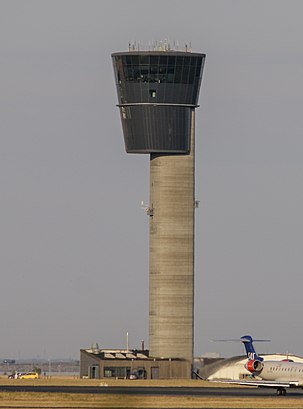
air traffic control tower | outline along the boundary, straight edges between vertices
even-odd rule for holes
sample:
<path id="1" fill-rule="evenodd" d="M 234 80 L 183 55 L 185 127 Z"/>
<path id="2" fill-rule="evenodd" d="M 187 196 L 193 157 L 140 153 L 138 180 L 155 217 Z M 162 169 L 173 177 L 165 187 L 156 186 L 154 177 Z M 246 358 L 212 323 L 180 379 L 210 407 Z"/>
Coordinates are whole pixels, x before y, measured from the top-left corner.
<path id="1" fill-rule="evenodd" d="M 188 50 L 182 51 L 175 51 L 166 46 L 162 46 L 149 51 L 138 51 L 131 47 L 128 52 L 121 52 L 112 54 L 124 139 L 127 153 L 139 153 L 150 154 L 150 202 L 147 210 L 150 222 L 150 238 L 149 339 L 150 356 L 155 357 L 186 359 L 191 366 L 193 358 L 194 330 L 194 257 L 195 201 L 195 115 L 206 54 L 194 53 Z"/>

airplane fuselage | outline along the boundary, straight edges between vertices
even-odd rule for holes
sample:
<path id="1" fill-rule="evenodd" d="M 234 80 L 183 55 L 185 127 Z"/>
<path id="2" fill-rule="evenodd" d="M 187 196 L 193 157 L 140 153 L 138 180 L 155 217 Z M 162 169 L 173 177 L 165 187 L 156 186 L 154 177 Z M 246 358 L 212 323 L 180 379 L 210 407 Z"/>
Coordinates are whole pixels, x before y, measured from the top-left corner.
<path id="1" fill-rule="evenodd" d="M 280 361 L 263 361 L 263 368 L 258 376 L 264 380 L 268 381 L 287 382 L 295 382 L 299 386 L 303 386 L 303 363 L 290 362 Z"/>

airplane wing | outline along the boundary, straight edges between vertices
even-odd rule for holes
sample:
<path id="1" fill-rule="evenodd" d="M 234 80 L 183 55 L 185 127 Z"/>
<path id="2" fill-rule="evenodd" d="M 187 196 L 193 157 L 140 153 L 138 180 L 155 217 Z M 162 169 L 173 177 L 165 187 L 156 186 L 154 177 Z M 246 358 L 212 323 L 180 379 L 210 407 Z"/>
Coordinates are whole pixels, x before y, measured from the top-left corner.
<path id="1" fill-rule="evenodd" d="M 259 380 L 261 381 L 255 380 L 252 381 L 248 380 L 242 380 L 244 381 L 238 380 L 212 380 L 209 382 L 225 383 L 239 385 L 249 386 L 264 387 L 285 388 L 298 387 L 300 382 L 296 381 L 287 382 L 273 381 L 267 381 Z"/>

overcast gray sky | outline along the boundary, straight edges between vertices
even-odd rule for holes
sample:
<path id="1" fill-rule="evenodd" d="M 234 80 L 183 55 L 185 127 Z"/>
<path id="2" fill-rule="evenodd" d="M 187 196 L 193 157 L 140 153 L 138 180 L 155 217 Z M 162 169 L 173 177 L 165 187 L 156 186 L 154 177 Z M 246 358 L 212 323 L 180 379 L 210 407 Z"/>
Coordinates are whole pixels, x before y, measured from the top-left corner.
<path id="1" fill-rule="evenodd" d="M 129 40 L 145 44 L 158 40 L 191 42 L 194 51 L 207 53 L 207 57 L 197 116 L 196 139 L 196 196 L 201 202 L 196 214 L 196 257 L 195 354 L 214 351 L 227 355 L 242 353 L 242 346 L 209 343 L 210 338 L 235 338 L 247 333 L 272 339 L 271 343 L 258 348 L 266 352 L 294 352 L 303 356 L 303 330 L 301 325 L 303 276 L 303 137 L 303 3 L 298 0 L 221 0 L 154 1 L 139 0 L 0 0 L 0 269 L 1 273 L 0 314 L 0 357 L 78 357 L 79 351 L 97 341 L 101 347 L 125 347 L 127 330 L 131 347 L 139 347 L 142 338 L 148 343 L 148 219 L 140 207 L 141 199 L 148 203 L 149 175 L 149 155 L 129 155 L 125 154 L 110 53 L 127 50 Z"/>

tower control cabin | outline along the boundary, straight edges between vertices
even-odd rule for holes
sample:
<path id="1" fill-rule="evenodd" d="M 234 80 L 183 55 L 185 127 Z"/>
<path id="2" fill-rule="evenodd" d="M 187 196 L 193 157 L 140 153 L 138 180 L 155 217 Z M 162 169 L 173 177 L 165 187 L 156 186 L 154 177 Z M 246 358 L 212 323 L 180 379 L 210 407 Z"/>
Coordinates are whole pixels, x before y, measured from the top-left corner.
<path id="1" fill-rule="evenodd" d="M 205 58 L 205 54 L 167 50 L 154 51 L 131 51 L 112 54 L 125 145 L 127 153 L 143 153 L 150 154 L 150 200 L 148 212 L 150 223 L 150 276 L 149 338 L 150 356 L 156 357 L 185 359 L 188 363 L 188 377 L 190 377 L 193 358 L 194 322 L 194 276 L 195 178 L 195 110 L 197 106 Z"/>

